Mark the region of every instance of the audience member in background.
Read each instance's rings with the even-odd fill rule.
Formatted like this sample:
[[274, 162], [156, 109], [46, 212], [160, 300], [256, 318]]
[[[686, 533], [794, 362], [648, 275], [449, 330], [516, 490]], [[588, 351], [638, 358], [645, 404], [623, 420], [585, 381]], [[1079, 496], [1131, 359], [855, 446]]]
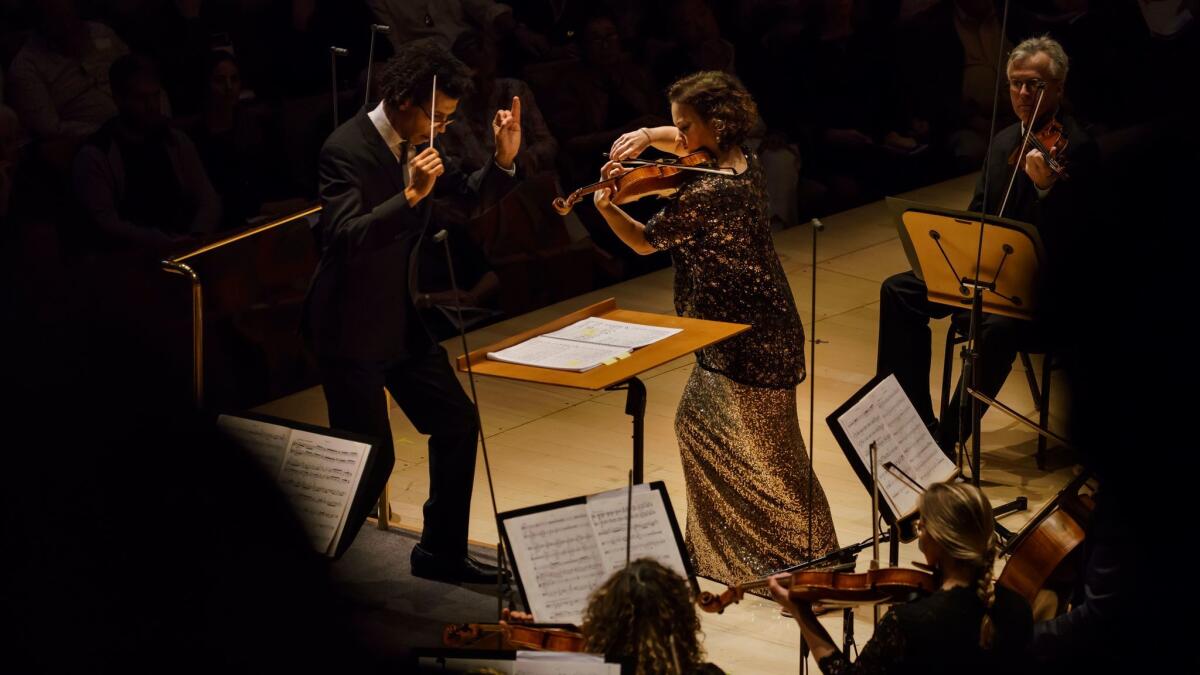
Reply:
[[197, 150], [185, 134], [169, 126], [161, 108], [161, 84], [155, 65], [144, 56], [130, 54], [113, 63], [110, 78], [119, 113], [90, 138], [76, 157], [73, 172], [75, 191], [94, 227], [102, 234], [125, 245], [155, 250], [216, 230], [221, 216], [220, 200], [208, 178]]
[[23, 125], [34, 138], [42, 143], [42, 154], [47, 162], [65, 173], [78, 143], [94, 132], [117, 112], [109, 84], [109, 69], [115, 60], [129, 51], [124, 42], [108, 27], [99, 23], [83, 20], [73, 0], [45, 0], [35, 4], [33, 31], [10, 65], [7, 100], [18, 114]]
[[367, 0], [366, 4], [377, 21], [392, 28], [388, 36], [393, 47], [397, 49], [402, 45], [417, 39], [433, 37], [449, 49], [465, 30], [474, 29], [490, 32], [501, 38], [512, 37], [523, 51], [540, 56], [549, 52], [550, 44], [545, 37], [514, 20], [511, 7], [493, 0], [439, 0], [435, 2], [411, 2], [407, 0]]
[[[519, 198], [533, 208], [524, 209], [519, 218], [496, 224], [504, 233], [492, 232], [496, 227], [472, 232], [489, 257], [503, 257], [517, 251], [528, 254], [551, 246], [564, 245], [566, 239], [561, 218], [548, 207], [555, 196], [555, 175], [538, 175], [554, 171], [558, 145], [547, 126], [528, 85], [520, 79], [496, 77], [496, 42], [487, 34], [472, 30], [463, 33], [455, 43], [453, 53], [471, 69], [474, 91], [460, 104], [459, 117], [440, 140], [451, 155], [461, 159], [464, 170], [474, 171], [491, 161], [494, 151], [494, 139], [488, 131], [495, 108], [517, 96], [522, 102], [522, 146], [518, 159], [525, 171], [524, 180], [505, 201]], [[468, 220], [462, 206], [453, 200], [439, 200], [438, 216], [464, 225]]]
[[[664, 123], [666, 106], [649, 72], [624, 51], [616, 22], [610, 15], [598, 14], [588, 19], [583, 31], [576, 35], [582, 59], [563, 68], [543, 85], [547, 120], [562, 146], [559, 158], [560, 177], [567, 191], [594, 182], [597, 169], [615, 139], [624, 132], [643, 127], [655, 127]], [[618, 240], [591, 208], [575, 210], [592, 239], [605, 253], [615, 273], [623, 274], [622, 270], [643, 269], [653, 261], [641, 260]]]
[[258, 214], [265, 197], [265, 185], [270, 178], [265, 146], [264, 114], [241, 100], [243, 89], [238, 61], [226, 51], [211, 52], [205, 77], [203, 112], [190, 133], [214, 187], [222, 198], [225, 228], [243, 225], [247, 219]]
[[920, 181], [924, 146], [917, 138], [924, 130], [907, 114], [893, 78], [894, 46], [891, 36], [881, 29], [886, 17], [876, 4], [851, 0], [823, 0], [821, 18], [795, 48], [795, 62], [799, 64], [794, 83], [795, 94], [785, 107], [801, 124], [798, 130], [812, 139], [814, 169], [829, 186], [834, 208], [850, 206], [886, 193], [913, 186]]
[[[948, 0], [916, 14], [902, 23], [898, 31], [900, 48], [897, 52], [902, 95], [906, 98], [906, 106], [928, 127], [931, 135], [944, 140], [951, 169], [957, 172], [974, 171], [981, 167], [987, 148], [1001, 52], [1005, 54], [1011, 49], [1011, 42], [1001, 39], [999, 18], [993, 0]], [[1000, 100], [996, 130], [1004, 128], [1015, 121], [1011, 108]]]
[[172, 117], [182, 117], [200, 112], [204, 102], [204, 94], [193, 85], [204, 76], [209, 52], [214, 49], [234, 51], [233, 36], [237, 20], [233, 3], [209, 0], [159, 0], [152, 2], [140, 2], [121, 11], [109, 11], [113, 27], [124, 37], [131, 50], [151, 56], [162, 70], [162, 80], [170, 102]]
[[575, 35], [581, 31], [586, 20], [592, 11], [595, 3], [587, 0], [509, 0], [508, 4], [512, 6], [514, 19], [534, 32], [545, 37], [549, 48], [547, 52], [540, 55], [543, 60], [558, 60], [579, 57]]
[[623, 132], [645, 126], [656, 126], [665, 120], [660, 112], [664, 107], [649, 73], [625, 53], [616, 24], [611, 16], [598, 15], [590, 18], [579, 35], [581, 60], [561, 73], [545, 96], [550, 99], [548, 121], [563, 145], [568, 175], [563, 177], [570, 184], [590, 182], [613, 140]]
[[648, 40], [648, 49], [651, 53], [652, 69], [656, 82], [672, 82], [692, 72], [717, 70], [734, 74], [735, 60], [735, 49], [732, 43], [722, 37], [721, 30], [713, 11], [704, 0], [673, 0], [665, 10], [672, 20], [662, 22], [661, 26], [665, 31], [664, 39]]
[[471, 29], [460, 34], [453, 46], [453, 54], [471, 69], [474, 90], [460, 105], [455, 125], [449, 127], [440, 140], [451, 154], [461, 161], [465, 171], [473, 171], [490, 162], [494, 154], [494, 138], [488, 133], [494, 111], [517, 95], [522, 103], [522, 127], [523, 145], [517, 158], [528, 175], [553, 169], [559, 145], [547, 126], [528, 84], [519, 79], [497, 76], [498, 49], [495, 39], [486, 33]]

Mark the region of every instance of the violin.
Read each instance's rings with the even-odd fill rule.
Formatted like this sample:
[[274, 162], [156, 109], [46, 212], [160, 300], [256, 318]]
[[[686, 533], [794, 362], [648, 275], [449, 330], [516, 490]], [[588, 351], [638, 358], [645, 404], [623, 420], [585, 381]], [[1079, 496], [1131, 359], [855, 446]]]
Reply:
[[[918, 569], [892, 567], [870, 570], [866, 572], [799, 571], [781, 579], [781, 585], [788, 588], [790, 600], [797, 603], [810, 603], [819, 602], [828, 606], [843, 607], [860, 605], [893, 604], [910, 601], [914, 594], [930, 594], [941, 584], [936, 574]], [[721, 614], [726, 607], [739, 601], [745, 591], [768, 586], [769, 577], [731, 587], [719, 595], [703, 591], [696, 600], [702, 611]]]
[[1067, 179], [1065, 152], [1069, 143], [1064, 127], [1055, 117], [1051, 116], [1041, 128], [1027, 135], [1025, 142], [1015, 148], [1009, 158], [1009, 165], [1015, 167], [1023, 155], [1026, 148], [1031, 147], [1038, 150], [1045, 157], [1048, 168], [1061, 179]]
[[679, 190], [691, 172], [714, 173], [724, 175], [735, 175], [733, 169], [716, 167], [716, 158], [706, 150], [700, 150], [686, 155], [652, 161], [626, 160], [620, 164], [637, 166], [624, 174], [579, 188], [565, 198], [559, 197], [553, 201], [553, 208], [561, 215], [566, 215], [585, 196], [610, 187], [615, 193], [611, 201], [617, 205], [629, 203], [648, 196], [668, 196]]
[[585, 651], [585, 640], [581, 633], [560, 628], [546, 628], [529, 625], [503, 623], [481, 623], [447, 624], [443, 631], [443, 643], [449, 647], [489, 649], [580, 652]]

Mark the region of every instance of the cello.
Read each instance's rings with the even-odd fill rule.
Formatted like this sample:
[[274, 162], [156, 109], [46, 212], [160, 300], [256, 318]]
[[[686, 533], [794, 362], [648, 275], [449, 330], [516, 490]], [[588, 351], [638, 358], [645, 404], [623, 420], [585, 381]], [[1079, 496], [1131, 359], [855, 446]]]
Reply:
[[[1050, 609], [1044, 601], [1045, 593], [1072, 582], [1069, 560], [1074, 552], [1081, 548], [1094, 503], [1089, 495], [1079, 493], [1079, 489], [1089, 480], [1090, 474], [1085, 470], [1069, 483], [1002, 547], [1001, 554], [1010, 556], [997, 582], [1020, 595], [1032, 606]], [[1057, 600], [1052, 616], [1064, 610], [1062, 601]]]

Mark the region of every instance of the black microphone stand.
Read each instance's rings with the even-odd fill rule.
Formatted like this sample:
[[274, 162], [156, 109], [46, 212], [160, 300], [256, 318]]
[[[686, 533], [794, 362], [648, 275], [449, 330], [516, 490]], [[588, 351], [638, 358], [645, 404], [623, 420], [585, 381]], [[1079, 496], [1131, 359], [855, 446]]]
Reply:
[[[979, 424], [981, 413], [979, 400], [968, 393], [968, 388], [978, 390], [977, 350], [976, 345], [982, 312], [984, 290], [995, 290], [995, 285], [981, 282], [980, 278], [984, 233], [987, 220], [987, 207], [992, 149], [992, 140], [995, 136], [1000, 94], [999, 87], [1001, 73], [1004, 69], [1005, 55], [1002, 47], [1006, 32], [1009, 9], [1009, 0], [1004, 1], [999, 37], [1001, 48], [997, 50], [997, 76], [994, 88], [993, 105], [988, 138], [988, 149], [985, 154], [982, 178], [982, 195], [980, 207], [980, 223], [974, 279], [960, 277], [963, 286], [971, 289], [972, 301], [967, 342], [961, 353], [963, 361], [958, 412], [958, 464], [961, 471], [964, 459], [967, 432], [972, 434], [971, 466], [973, 483], [977, 488], [980, 484], [981, 450]], [[963, 419], [967, 412], [968, 398], [970, 405], [970, 425]]]
[[367, 63], [365, 88], [364, 97], [364, 108], [369, 109], [372, 87], [372, 71], [376, 39], [376, 35], [381, 33], [386, 35], [390, 33], [390, 26], [381, 24], [371, 24], [370, 29], [370, 39]]
[[338, 92], [337, 65], [338, 57], [346, 56], [349, 53], [347, 49], [335, 46], [331, 46], [329, 49], [331, 57], [331, 84], [333, 123], [333, 129], [336, 130], [340, 123]]
[[[472, 400], [489, 489], [494, 518], [499, 532], [500, 524], [494, 486], [485, 434], [482, 426], [479, 402], [465, 331], [465, 325], [462, 314], [462, 307], [449, 242], [449, 232], [445, 229], [441, 229], [431, 237], [434, 242], [443, 244], [454, 300], [455, 309], [464, 360], [466, 364]], [[507, 600], [511, 608], [511, 599], [515, 589], [506, 567], [506, 554], [503, 536], [498, 536], [497, 551], [497, 560], [499, 569], [497, 580], [498, 619], [503, 617], [503, 610]], [[426, 228], [432, 211], [431, 204], [426, 213]]]

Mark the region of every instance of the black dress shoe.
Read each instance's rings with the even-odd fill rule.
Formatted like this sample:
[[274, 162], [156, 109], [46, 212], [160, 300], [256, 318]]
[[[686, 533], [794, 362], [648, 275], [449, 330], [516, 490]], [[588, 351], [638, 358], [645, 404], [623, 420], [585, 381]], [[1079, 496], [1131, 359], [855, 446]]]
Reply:
[[478, 561], [465, 554], [458, 556], [438, 556], [417, 545], [413, 550], [410, 558], [412, 575], [427, 579], [455, 583], [497, 584], [500, 571], [498, 567]]

